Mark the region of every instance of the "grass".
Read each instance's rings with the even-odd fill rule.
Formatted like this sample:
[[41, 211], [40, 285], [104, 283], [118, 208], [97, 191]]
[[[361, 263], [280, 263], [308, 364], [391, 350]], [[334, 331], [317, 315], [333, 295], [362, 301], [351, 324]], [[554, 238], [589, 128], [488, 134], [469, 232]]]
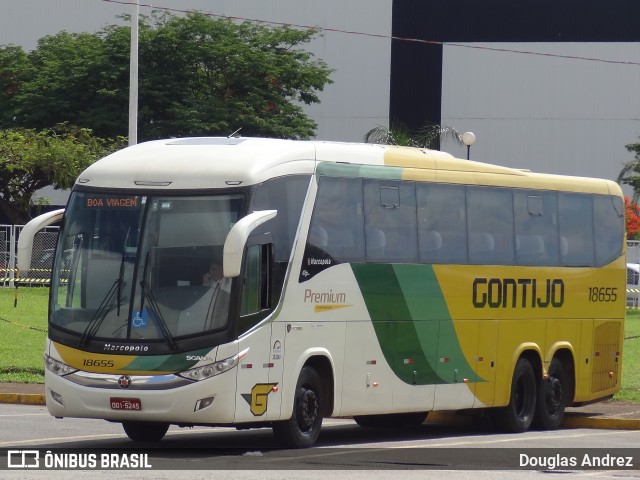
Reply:
[[[14, 307], [15, 289], [9, 288], [0, 288], [0, 382], [43, 383], [44, 379], [43, 355], [46, 337], [48, 288], [19, 288], [17, 306]], [[623, 351], [622, 387], [614, 399], [640, 403], [640, 371], [637, 367], [640, 363], [640, 309], [629, 309], [627, 313]]]
[[640, 310], [636, 309], [628, 309], [625, 324], [625, 338], [623, 346], [622, 379], [622, 388], [614, 398], [620, 400], [631, 401], [635, 403], [640, 403], [640, 369], [637, 368], [640, 363]]
[[17, 304], [14, 305], [16, 290], [12, 288], [0, 288], [0, 382], [43, 383], [44, 377], [43, 355], [46, 341], [48, 288], [19, 288], [17, 292]]

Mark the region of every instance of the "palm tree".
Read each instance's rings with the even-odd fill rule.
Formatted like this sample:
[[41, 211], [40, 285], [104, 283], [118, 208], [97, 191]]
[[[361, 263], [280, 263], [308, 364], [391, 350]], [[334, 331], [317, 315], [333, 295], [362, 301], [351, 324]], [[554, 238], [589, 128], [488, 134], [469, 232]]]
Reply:
[[408, 146], [433, 149], [439, 149], [442, 141], [451, 140], [458, 144], [462, 145], [462, 136], [454, 127], [447, 126], [430, 123], [426, 123], [420, 128], [412, 133], [406, 126], [398, 122], [391, 122], [390, 127], [377, 126], [367, 132], [364, 137], [364, 141], [368, 143], [383, 144], [401, 146]]

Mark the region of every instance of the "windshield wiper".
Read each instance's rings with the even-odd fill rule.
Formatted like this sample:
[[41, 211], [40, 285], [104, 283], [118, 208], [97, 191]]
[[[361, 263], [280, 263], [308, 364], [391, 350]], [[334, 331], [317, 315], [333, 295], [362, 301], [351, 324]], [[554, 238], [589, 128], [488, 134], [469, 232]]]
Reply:
[[172, 350], [176, 350], [177, 348], [174, 338], [169, 329], [165, 320], [162, 315], [152, 291], [146, 281], [143, 280], [139, 283], [143, 290], [142, 293], [141, 308], [143, 305], [145, 296], [148, 300], [148, 304], [159, 327], [167, 343]]
[[121, 278], [117, 278], [110, 288], [92, 317], [84, 331], [79, 342], [79, 346], [85, 346], [88, 340], [96, 334], [108, 314], [114, 308], [114, 299], [120, 291], [122, 280]]
[[123, 276], [124, 270], [125, 254], [123, 250], [118, 277], [107, 293], [82, 334], [79, 345], [82, 346], [86, 345], [87, 341], [96, 334], [108, 314], [113, 308], [113, 303], [114, 295], [116, 298], [117, 316], [120, 316], [121, 304], [121, 298], [122, 288], [124, 284]]

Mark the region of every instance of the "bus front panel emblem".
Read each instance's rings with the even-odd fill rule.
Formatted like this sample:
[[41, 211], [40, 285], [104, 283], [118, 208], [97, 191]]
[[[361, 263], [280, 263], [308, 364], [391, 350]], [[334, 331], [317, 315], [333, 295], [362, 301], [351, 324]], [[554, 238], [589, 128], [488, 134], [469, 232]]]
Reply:
[[119, 378], [117, 382], [119, 387], [125, 389], [130, 387], [131, 385], [131, 377], [127, 376], [128, 375], [124, 375]]

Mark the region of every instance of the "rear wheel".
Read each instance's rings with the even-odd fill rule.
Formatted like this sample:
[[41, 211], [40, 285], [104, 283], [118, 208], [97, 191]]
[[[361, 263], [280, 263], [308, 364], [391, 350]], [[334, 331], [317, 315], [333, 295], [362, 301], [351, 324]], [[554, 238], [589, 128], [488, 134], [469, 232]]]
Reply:
[[554, 358], [549, 366], [547, 379], [544, 379], [539, 383], [534, 424], [538, 428], [546, 430], [550, 430], [557, 429], [563, 421], [565, 409], [567, 402], [567, 379], [563, 365], [558, 358]]
[[497, 429], [507, 432], [516, 433], [527, 431], [532, 423], [536, 409], [536, 377], [530, 361], [525, 358], [520, 358], [517, 363], [515, 368], [511, 385], [510, 402], [506, 407], [495, 409], [492, 413], [492, 420]]
[[316, 370], [311, 367], [303, 367], [298, 380], [295, 393], [293, 413], [290, 420], [275, 422], [273, 426], [273, 431], [279, 442], [286, 446], [293, 448], [306, 448], [312, 446], [316, 441], [319, 435], [323, 418], [323, 408], [324, 404], [321, 380]]
[[156, 442], [161, 440], [165, 435], [169, 427], [169, 423], [150, 422], [130, 421], [121, 422], [125, 432], [130, 439], [134, 441], [145, 442]]

